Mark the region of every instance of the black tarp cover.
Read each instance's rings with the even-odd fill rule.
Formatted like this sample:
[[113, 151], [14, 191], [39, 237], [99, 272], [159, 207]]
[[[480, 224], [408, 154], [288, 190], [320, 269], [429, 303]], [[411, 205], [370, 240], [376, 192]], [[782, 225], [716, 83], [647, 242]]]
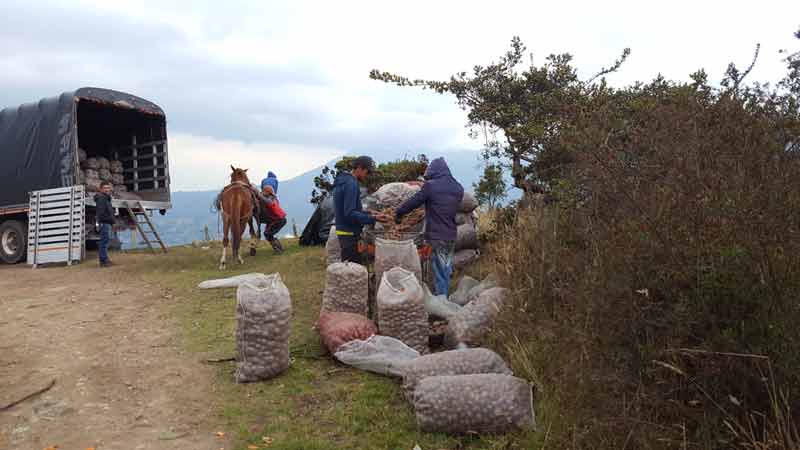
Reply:
[[20, 206], [27, 205], [29, 191], [70, 186], [74, 184], [74, 177], [77, 166], [77, 135], [76, 120], [77, 102], [82, 100], [107, 104], [126, 109], [134, 109], [147, 114], [163, 115], [161, 108], [151, 102], [125, 93], [99, 88], [82, 88], [73, 92], [12, 108], [0, 110], [0, 207]]

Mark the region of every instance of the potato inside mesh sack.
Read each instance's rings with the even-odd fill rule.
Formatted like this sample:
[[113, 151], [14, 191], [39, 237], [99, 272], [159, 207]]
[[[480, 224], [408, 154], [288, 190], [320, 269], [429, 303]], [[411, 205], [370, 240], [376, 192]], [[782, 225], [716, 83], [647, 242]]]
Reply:
[[336, 359], [345, 364], [363, 370], [389, 376], [402, 377], [399, 367], [405, 362], [421, 356], [418, 352], [401, 341], [391, 337], [379, 335], [375, 335], [365, 340], [355, 340], [342, 345], [334, 355]]
[[373, 321], [362, 315], [343, 312], [333, 312], [323, 311], [320, 316], [315, 326], [320, 336], [322, 344], [331, 354], [335, 354], [342, 345], [355, 340], [365, 340], [377, 333], [377, 328]]
[[125, 180], [124, 179], [124, 175], [120, 173], [112, 173], [111, 175], [111, 179], [112, 183], [116, 185], [120, 185], [124, 184]]
[[473, 278], [465, 275], [460, 279], [454, 292], [450, 294], [449, 301], [457, 304], [462, 306], [468, 304], [468, 297], [471, 289], [479, 285], [480, 281]]
[[384, 185], [376, 191], [373, 195], [377, 200], [381, 208], [395, 208], [399, 206], [418, 192], [420, 191], [421, 187], [417, 185], [413, 185], [403, 182], [392, 182]]
[[258, 286], [248, 283], [240, 285], [237, 290], [236, 316], [237, 320], [236, 334], [237, 364], [235, 379], [236, 383], [253, 382], [269, 379], [279, 375], [288, 369], [290, 363], [289, 346], [289, 338], [291, 330], [291, 322], [292, 306], [289, 292], [279, 274], [271, 274], [264, 285]]
[[99, 176], [102, 181], [107, 181], [111, 182], [112, 180], [112, 174], [110, 170], [102, 168], [98, 170]]
[[378, 282], [382, 281], [383, 273], [395, 267], [400, 267], [413, 273], [416, 277], [418, 281], [422, 282], [422, 272], [420, 260], [416, 245], [413, 240], [407, 240], [399, 241], [380, 238], [375, 238], [375, 254], [374, 269]]
[[475, 197], [472, 193], [468, 192], [464, 192], [461, 203], [459, 208], [459, 212], [468, 214], [473, 212], [478, 207], [478, 203]]
[[413, 403], [418, 427], [424, 432], [439, 432], [452, 434], [475, 433], [500, 433], [523, 429], [535, 428], [535, 415], [533, 407], [533, 388], [527, 381], [509, 375], [499, 374], [472, 374], [468, 375], [433, 376], [422, 379], [417, 385], [413, 395]]
[[[101, 167], [99, 167], [98, 159], [95, 157], [89, 157], [85, 159], [81, 165], [82, 168], [86, 169], [90, 169], [97, 170]], [[87, 175], [88, 177], [88, 172]]]
[[420, 284], [414, 274], [400, 267], [394, 267], [384, 273], [377, 292], [378, 327], [381, 334], [399, 339], [423, 355], [428, 352], [429, 333], [428, 318], [423, 299], [424, 293]]
[[445, 338], [445, 344], [450, 348], [455, 348], [458, 344], [475, 345], [481, 344], [492, 328], [499, 312], [506, 300], [510, 291], [504, 288], [492, 288], [485, 291], [475, 300], [467, 304], [449, 320], [448, 328]]
[[482, 348], [444, 351], [423, 356], [407, 362], [399, 367], [403, 374], [403, 387], [409, 400], [413, 399], [413, 392], [420, 381], [425, 378], [433, 376], [477, 374], [490, 373], [512, 375], [512, 371], [508, 367], [504, 360], [496, 353], [488, 349]]
[[458, 312], [462, 307], [459, 305], [449, 301], [445, 295], [433, 295], [427, 285], [423, 284], [422, 286], [424, 294], [424, 302], [426, 311], [429, 315], [444, 319], [446, 320], [458, 313]]
[[369, 281], [367, 268], [357, 263], [347, 262], [339, 262], [328, 266], [326, 272], [326, 283], [323, 295], [322, 306], [322, 311], [347, 312], [368, 316], [368, 301]]
[[336, 263], [341, 262], [341, 249], [336, 233], [336, 226], [331, 226], [327, 241], [326, 242], [326, 256], [328, 265]]
[[110, 162], [108, 158], [102, 157], [98, 157], [97, 160], [99, 169], [110, 169]]
[[117, 174], [122, 174], [124, 171], [124, 167], [122, 162], [118, 160], [111, 160], [110, 163], [110, 169], [112, 173]]
[[470, 223], [466, 223], [457, 227], [457, 235], [455, 245], [455, 250], [458, 251], [465, 249], [477, 249], [479, 246], [477, 230], [474, 224]]

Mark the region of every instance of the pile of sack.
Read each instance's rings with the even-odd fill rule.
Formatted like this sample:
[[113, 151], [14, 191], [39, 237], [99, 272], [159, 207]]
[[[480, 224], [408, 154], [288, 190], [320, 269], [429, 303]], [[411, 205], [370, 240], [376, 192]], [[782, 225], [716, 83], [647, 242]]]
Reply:
[[85, 150], [78, 148], [78, 157], [80, 165], [80, 169], [77, 175], [77, 184], [82, 184], [86, 186], [87, 191], [94, 192], [99, 191], [101, 182], [110, 182], [113, 186], [113, 191], [115, 195], [128, 191], [124, 179], [124, 170], [122, 162], [117, 160], [110, 160], [104, 157], [88, 157]]
[[459, 211], [456, 216], [457, 232], [454, 260], [454, 267], [457, 269], [462, 269], [468, 266], [477, 260], [480, 257], [477, 230], [477, 221], [475, 215], [475, 211], [478, 206], [477, 201], [472, 193], [465, 192], [463, 196]]

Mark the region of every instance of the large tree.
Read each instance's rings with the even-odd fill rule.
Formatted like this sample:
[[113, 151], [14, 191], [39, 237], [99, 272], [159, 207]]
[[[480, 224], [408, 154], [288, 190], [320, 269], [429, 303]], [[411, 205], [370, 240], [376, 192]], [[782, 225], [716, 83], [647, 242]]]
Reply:
[[474, 192], [477, 200], [480, 205], [486, 205], [490, 209], [494, 209], [501, 200], [505, 198], [506, 194], [506, 183], [503, 177], [503, 171], [501, 166], [497, 164], [488, 164], [484, 169], [484, 173], [479, 181], [473, 184]]
[[558, 178], [564, 156], [558, 150], [558, 137], [563, 117], [574, 109], [584, 92], [594, 80], [618, 69], [630, 52], [626, 48], [621, 57], [610, 68], [602, 70], [589, 81], [581, 81], [571, 64], [572, 56], [568, 54], [550, 55], [542, 66], [537, 66], [531, 61], [525, 70], [520, 70], [527, 54], [520, 38], [514, 37], [511, 43], [511, 49], [496, 63], [485, 66], [476, 66], [470, 76], [465, 72], [455, 74], [447, 81], [434, 81], [415, 79], [377, 70], [370, 71], [370, 78], [403, 86], [417, 86], [443, 94], [448, 93], [455, 96], [459, 105], [468, 112], [468, 122], [474, 136], [483, 135], [485, 139], [484, 157], [504, 160], [510, 169], [515, 186], [527, 193], [538, 192], [547, 189], [552, 181]]

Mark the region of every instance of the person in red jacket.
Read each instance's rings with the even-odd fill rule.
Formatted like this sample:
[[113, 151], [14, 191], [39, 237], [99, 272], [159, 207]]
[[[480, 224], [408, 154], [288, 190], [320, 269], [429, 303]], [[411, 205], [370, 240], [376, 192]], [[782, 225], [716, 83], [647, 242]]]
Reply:
[[286, 213], [281, 207], [278, 199], [275, 194], [272, 186], [266, 185], [262, 189], [261, 222], [266, 225], [264, 233], [265, 239], [269, 242], [276, 253], [283, 253], [283, 248], [279, 240], [276, 235], [286, 224]]

